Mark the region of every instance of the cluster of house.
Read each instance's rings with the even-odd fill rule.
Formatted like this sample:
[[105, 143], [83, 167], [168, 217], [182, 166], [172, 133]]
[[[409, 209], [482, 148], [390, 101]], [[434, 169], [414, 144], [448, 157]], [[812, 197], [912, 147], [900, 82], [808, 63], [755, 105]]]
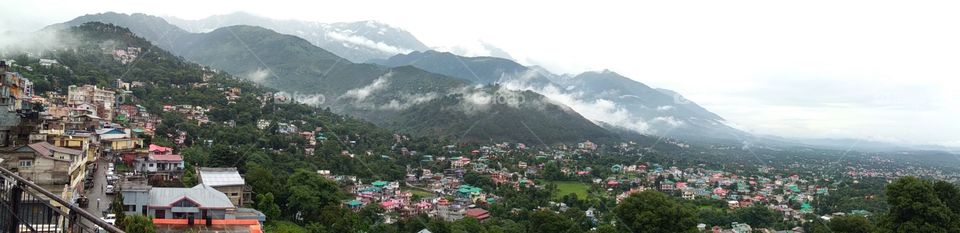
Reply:
[[[804, 214], [813, 213], [813, 208], [811, 204], [815, 197], [829, 194], [829, 189], [823, 186], [817, 185], [812, 181], [795, 174], [787, 176], [773, 175], [769, 177], [757, 176], [743, 177], [727, 172], [695, 168], [680, 169], [676, 167], [665, 169], [656, 165], [648, 167], [644, 165], [638, 165], [633, 172], [639, 175], [631, 179], [623, 179], [609, 178], [604, 185], [611, 187], [622, 185], [631, 185], [629, 190], [617, 195], [618, 202], [632, 193], [648, 189], [655, 189], [663, 192], [679, 194], [682, 198], [691, 200], [701, 198], [727, 201], [728, 207], [733, 209], [758, 205], [763, 205], [782, 213], [785, 219], [802, 219]], [[655, 184], [650, 187], [639, 186], [639, 183]], [[624, 168], [623, 172], [631, 172]]]
[[123, 64], [127, 64], [136, 60], [141, 53], [141, 48], [137, 47], [127, 47], [125, 48], [118, 48], [114, 49], [112, 54], [115, 60]]
[[[89, 187], [92, 175], [92, 169], [88, 169], [103, 151], [131, 150], [142, 146], [142, 140], [128, 128], [124, 128], [110, 120], [115, 115], [116, 99], [115, 92], [88, 85], [82, 86], [69, 86], [67, 96], [49, 93], [44, 97], [34, 94], [29, 82], [15, 72], [10, 72], [6, 63], [0, 63], [0, 70], [4, 79], [2, 87], [4, 94], [0, 101], [3, 108], [1, 112], [4, 126], [11, 125], [9, 133], [0, 135], [0, 165], [39, 185], [46, 187], [53, 193], [59, 193], [64, 199], [75, 200], [81, 197], [84, 189]], [[52, 61], [49, 65], [58, 65]]]
[[210, 110], [210, 108], [206, 107], [184, 104], [182, 105], [164, 105], [162, 110], [165, 112], [177, 112], [185, 116], [187, 119], [195, 121], [199, 125], [209, 123], [209, 118], [207, 114]]
[[[147, 135], [153, 135], [155, 127], [161, 123], [160, 118], [150, 114], [143, 106], [124, 103], [130, 87], [143, 84], [126, 83], [118, 79], [114, 88], [103, 88], [93, 85], [69, 86], [66, 96], [50, 92], [41, 97], [33, 92], [32, 83], [15, 72], [10, 72], [6, 62], [0, 62], [0, 135], [0, 166], [13, 172], [69, 201], [76, 202], [87, 193], [91, 192], [95, 162], [105, 156], [117, 157], [116, 163], [125, 165], [117, 172], [126, 172], [119, 181], [120, 192], [124, 194], [124, 211], [128, 214], [144, 214], [170, 226], [187, 225], [186, 219], [202, 219], [217, 224], [243, 228], [247, 225], [258, 228], [265, 219], [263, 214], [255, 210], [241, 207], [252, 204], [251, 191], [235, 168], [197, 168], [198, 186], [186, 188], [162, 187], [180, 183], [186, 168], [182, 157], [171, 148], [155, 145], [145, 145], [143, 139]], [[206, 119], [207, 108], [184, 105], [163, 106], [165, 111], [177, 111], [202, 124]], [[139, 52], [138, 47], [114, 51], [115, 58], [122, 62], [135, 58]]]
[[953, 169], [945, 169], [941, 167], [924, 166], [892, 160], [888, 158], [882, 158], [878, 156], [871, 156], [869, 160], [845, 166], [844, 176], [852, 179], [856, 182], [861, 179], [868, 178], [884, 178], [890, 181], [903, 177], [910, 176], [928, 178], [956, 183], [960, 183], [960, 171]]
[[[350, 209], [357, 210], [369, 205], [373, 205], [384, 210], [385, 221], [389, 223], [395, 221], [394, 216], [403, 218], [425, 214], [431, 217], [452, 221], [470, 217], [482, 220], [489, 218], [489, 212], [477, 206], [494, 202], [496, 198], [487, 194], [481, 188], [461, 183], [460, 179], [453, 175], [447, 176], [439, 174], [435, 175], [428, 170], [424, 170], [423, 180], [437, 180], [424, 187], [425, 182], [406, 180], [406, 190], [401, 190], [401, 181], [375, 181], [368, 184], [361, 183], [356, 177], [351, 176], [333, 175], [327, 170], [318, 171], [318, 173], [332, 180], [347, 184], [345, 188], [354, 196], [343, 202], [343, 206]], [[423, 196], [414, 197], [415, 192]], [[408, 173], [408, 177], [415, 176]]]

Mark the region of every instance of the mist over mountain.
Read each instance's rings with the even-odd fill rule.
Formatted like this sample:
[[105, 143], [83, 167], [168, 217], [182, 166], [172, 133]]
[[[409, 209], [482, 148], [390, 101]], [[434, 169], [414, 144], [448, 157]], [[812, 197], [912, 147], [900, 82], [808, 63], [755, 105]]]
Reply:
[[407, 31], [382, 23], [374, 21], [345, 22], [335, 23], [324, 23], [295, 20], [277, 20], [258, 16], [243, 12], [237, 12], [229, 14], [212, 16], [197, 20], [185, 20], [170, 16], [162, 17], [169, 22], [190, 32], [197, 33], [209, 32], [223, 27], [241, 25], [257, 26], [273, 30], [280, 33], [298, 36], [321, 48], [354, 62], [363, 62], [373, 59], [384, 59], [397, 54], [428, 50], [429, 48]]
[[[281, 91], [290, 98], [320, 107], [328, 107], [336, 112], [356, 116], [375, 123], [425, 136], [438, 136], [467, 141], [475, 140], [514, 141], [533, 143], [571, 142], [588, 139], [608, 139], [617, 136], [594, 124], [566, 106], [550, 101], [536, 93], [475, 84], [458, 78], [428, 72], [411, 66], [389, 67], [372, 64], [354, 63], [296, 36], [283, 34], [262, 27], [241, 25], [224, 27], [205, 33], [191, 33], [169, 24], [161, 18], [142, 14], [130, 15], [111, 13], [84, 16], [50, 28], [64, 27], [97, 21], [124, 26], [176, 55], [197, 63], [204, 64]], [[529, 127], [506, 124], [527, 119]], [[431, 127], [415, 127], [428, 121]], [[545, 135], [539, 139], [530, 135]], [[477, 124], [483, 126], [473, 131]]]
[[478, 40], [476, 41], [463, 43], [453, 46], [443, 46], [433, 47], [433, 50], [449, 52], [455, 54], [466, 57], [494, 57], [512, 60], [516, 60], [506, 51], [488, 42]]
[[728, 126], [723, 118], [688, 100], [678, 93], [664, 89], [656, 89], [611, 71], [587, 72], [576, 75], [557, 75], [539, 67], [527, 67], [507, 59], [492, 57], [465, 57], [445, 52], [427, 51], [398, 55], [378, 63], [393, 67], [411, 65], [431, 72], [448, 75], [479, 84], [497, 83], [508, 89], [534, 91], [574, 109], [595, 122], [647, 134], [672, 136], [691, 139], [700, 139], [704, 138], [740, 140], [746, 133]]

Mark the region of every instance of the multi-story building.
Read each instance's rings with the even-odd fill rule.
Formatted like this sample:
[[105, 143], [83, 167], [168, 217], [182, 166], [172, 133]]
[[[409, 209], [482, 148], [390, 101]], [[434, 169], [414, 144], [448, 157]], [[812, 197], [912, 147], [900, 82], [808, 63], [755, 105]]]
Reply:
[[92, 104], [96, 110], [97, 116], [103, 119], [113, 119], [114, 105], [116, 101], [115, 92], [113, 91], [103, 89], [93, 85], [88, 85], [80, 86], [72, 85], [68, 87], [67, 105], [72, 106], [79, 106], [83, 104]]
[[32, 112], [32, 107], [31, 103], [33, 95], [33, 83], [16, 72], [9, 72], [9, 68], [5, 61], [0, 61], [0, 147], [9, 146], [21, 141], [20, 145], [27, 143], [26, 136], [28, 136], [31, 130], [25, 129], [21, 119], [28, 117]]
[[246, 187], [244, 178], [240, 176], [239, 171], [235, 168], [219, 168], [201, 167], [197, 169], [198, 178], [199, 183], [209, 186], [227, 195], [232, 203], [236, 206], [243, 206], [245, 201], [250, 199], [250, 192], [246, 192]]

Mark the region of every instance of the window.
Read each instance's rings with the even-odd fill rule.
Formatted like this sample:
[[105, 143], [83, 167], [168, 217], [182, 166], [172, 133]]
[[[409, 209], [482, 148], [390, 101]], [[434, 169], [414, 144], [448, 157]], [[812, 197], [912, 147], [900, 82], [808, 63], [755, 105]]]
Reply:
[[151, 163], [150, 165], [149, 163], [149, 167], [154, 167], [155, 164]]
[[131, 212], [136, 211], [136, 206], [134, 205], [124, 205], [124, 211], [127, 212]]
[[176, 207], [196, 207], [196, 205], [192, 202], [186, 200], [182, 200], [174, 205]]
[[28, 168], [33, 166], [33, 160], [20, 160], [19, 163], [20, 167]]
[[231, 196], [238, 196], [238, 193], [231, 193]]

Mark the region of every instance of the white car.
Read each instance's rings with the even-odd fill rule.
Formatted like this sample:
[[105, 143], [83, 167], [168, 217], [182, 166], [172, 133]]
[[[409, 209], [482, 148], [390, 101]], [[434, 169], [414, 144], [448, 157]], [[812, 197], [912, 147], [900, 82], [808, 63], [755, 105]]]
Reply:
[[115, 192], [114, 187], [113, 185], [107, 185], [105, 188], [105, 193], [108, 194], [113, 194]]
[[116, 219], [116, 215], [114, 214], [107, 214], [106, 216], [101, 218], [103, 220], [108, 223], [112, 225], [115, 225]]

